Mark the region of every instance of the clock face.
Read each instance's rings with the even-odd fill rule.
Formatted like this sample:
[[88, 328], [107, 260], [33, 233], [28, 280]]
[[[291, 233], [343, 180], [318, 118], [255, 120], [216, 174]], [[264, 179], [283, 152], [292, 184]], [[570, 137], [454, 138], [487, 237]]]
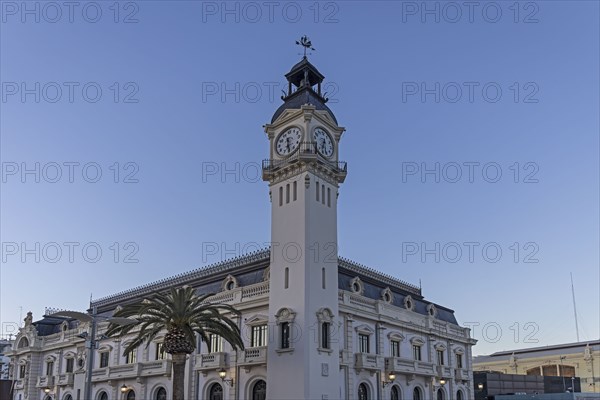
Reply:
[[319, 153], [327, 157], [332, 157], [334, 148], [333, 146], [333, 142], [329, 134], [320, 128], [316, 128], [313, 134], [313, 138], [316, 144], [317, 150]]
[[276, 150], [279, 155], [285, 156], [290, 154], [294, 152], [299, 145], [301, 140], [301, 133], [300, 129], [296, 128], [290, 128], [279, 136], [276, 142]]

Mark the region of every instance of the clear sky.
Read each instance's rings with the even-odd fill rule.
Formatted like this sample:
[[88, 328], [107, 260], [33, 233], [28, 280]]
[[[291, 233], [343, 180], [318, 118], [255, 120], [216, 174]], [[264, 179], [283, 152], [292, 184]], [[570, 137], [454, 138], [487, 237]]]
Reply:
[[307, 34], [316, 49], [309, 58], [326, 77], [330, 108], [347, 131], [341, 141], [341, 158], [348, 162], [348, 178], [339, 191], [339, 254], [422, 287], [426, 298], [455, 310], [459, 323], [474, 326], [475, 354], [576, 341], [569, 272], [573, 272], [581, 340], [599, 338], [599, 7], [597, 1], [465, 2], [203, 2], [199, 1], [79, 2], [3, 2], [0, 45], [2, 186], [1, 191], [2, 260], [0, 289], [2, 333], [7, 335], [30, 309], [38, 320], [46, 307], [84, 310], [91, 294], [97, 298], [225, 259], [270, 241], [270, 207], [267, 184], [256, 177], [258, 163], [268, 156], [268, 142], [262, 128], [280, 104], [285, 72], [302, 57], [294, 41]]

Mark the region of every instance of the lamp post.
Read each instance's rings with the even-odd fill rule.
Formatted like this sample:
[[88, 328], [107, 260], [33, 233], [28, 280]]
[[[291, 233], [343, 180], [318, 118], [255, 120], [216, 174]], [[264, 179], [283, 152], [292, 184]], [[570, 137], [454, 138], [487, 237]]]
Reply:
[[97, 346], [96, 332], [97, 330], [97, 320], [100, 318], [108, 322], [120, 325], [128, 325], [137, 323], [137, 320], [130, 318], [106, 317], [97, 315], [97, 308], [93, 306], [91, 315], [75, 311], [60, 311], [50, 315], [54, 317], [71, 318], [90, 324], [90, 334], [85, 336], [86, 339], [85, 346], [87, 350], [87, 362], [86, 379], [84, 393], [84, 399], [88, 400], [92, 399], [92, 373], [94, 362], [95, 350]]
[[394, 372], [389, 372], [388, 377], [388, 381], [386, 381], [382, 382], [382, 387], [385, 388], [386, 386], [394, 383], [396, 376]]
[[225, 379], [227, 375], [227, 373], [225, 369], [220, 369], [218, 373], [220, 378], [221, 378], [222, 382], [227, 384], [231, 387], [235, 386], [234, 385], [234, 383], [233, 378], [229, 379]]

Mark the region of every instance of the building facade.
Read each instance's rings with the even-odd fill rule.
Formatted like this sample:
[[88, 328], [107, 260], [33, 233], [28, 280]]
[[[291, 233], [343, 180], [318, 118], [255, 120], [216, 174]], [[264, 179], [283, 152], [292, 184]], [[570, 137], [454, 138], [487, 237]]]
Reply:
[[558, 377], [564, 377], [569, 387], [570, 377], [580, 377], [581, 392], [593, 392], [600, 393], [600, 340], [571, 343], [550, 346], [529, 348], [510, 351], [498, 352], [488, 355], [475, 357], [473, 361], [473, 367], [475, 371], [490, 371], [505, 374], [513, 374]]
[[[111, 339], [102, 335], [108, 325], [104, 321], [119, 307], [155, 292], [188, 284], [201, 293], [215, 293], [209, 301], [231, 304], [242, 313], [236, 318], [245, 342], [246, 350], [234, 352], [221, 338], [212, 336], [209, 343], [199, 343], [196, 354], [189, 356], [186, 368], [186, 399], [330, 399], [370, 399], [457, 400], [474, 399], [471, 348], [475, 343], [469, 329], [459, 326], [452, 310], [425, 300], [420, 288], [338, 256], [337, 249], [337, 207], [339, 186], [345, 181], [347, 166], [339, 158], [339, 144], [345, 129], [339, 125], [320, 89], [324, 76], [304, 57], [286, 76], [289, 84], [281, 105], [265, 128], [269, 144], [269, 159], [263, 162], [263, 179], [268, 182], [272, 212], [270, 248], [93, 301], [91, 309], [98, 326], [91, 377], [92, 400], [163, 400], [171, 397], [171, 361], [161, 348], [161, 338], [126, 355], [122, 350], [131, 338]], [[15, 381], [13, 400], [82, 400], [86, 381], [86, 370], [91, 323], [48, 316], [34, 323], [30, 313], [16, 339], [11, 361], [11, 373]]]

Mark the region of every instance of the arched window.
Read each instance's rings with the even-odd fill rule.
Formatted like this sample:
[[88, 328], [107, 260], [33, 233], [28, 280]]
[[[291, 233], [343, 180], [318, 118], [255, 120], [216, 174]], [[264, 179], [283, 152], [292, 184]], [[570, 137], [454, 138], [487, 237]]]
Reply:
[[442, 389], [438, 389], [437, 392], [437, 400], [443, 400], [445, 399], [443, 390]]
[[417, 387], [413, 389], [413, 400], [422, 400], [421, 390]]
[[456, 400], [463, 400], [463, 394], [461, 390], [458, 390], [456, 394]]
[[369, 400], [369, 394], [367, 385], [365, 383], [361, 383], [358, 388], [358, 400]]
[[223, 400], [223, 388], [219, 383], [215, 383], [210, 387], [209, 394], [209, 400]]
[[26, 337], [22, 337], [18, 344], [17, 348], [21, 349], [22, 348], [29, 347], [29, 342], [27, 338]]
[[108, 400], [108, 395], [105, 391], [101, 392], [98, 398], [100, 400]]
[[165, 389], [165, 388], [162, 387], [158, 389], [156, 393], [156, 400], [167, 400], [167, 393]]
[[254, 385], [252, 391], [252, 400], [266, 400], [266, 382], [263, 380], [258, 380]]
[[67, 394], [64, 398], [64, 400], [73, 400], [72, 396], [71, 394]]
[[127, 400], [135, 400], [135, 394], [134, 390], [130, 390], [127, 392], [126, 399]]
[[391, 400], [400, 400], [400, 391], [398, 387], [399, 386], [394, 385], [391, 389]]

